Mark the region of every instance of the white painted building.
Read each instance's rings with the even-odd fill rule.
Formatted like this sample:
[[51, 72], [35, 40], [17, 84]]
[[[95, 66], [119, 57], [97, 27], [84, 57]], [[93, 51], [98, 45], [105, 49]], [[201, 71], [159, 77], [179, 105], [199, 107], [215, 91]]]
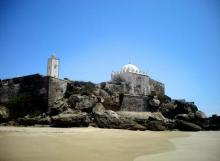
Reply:
[[122, 88], [123, 88], [123, 92], [128, 94], [135, 95], [147, 95], [152, 93], [153, 92], [160, 94], [164, 94], [164, 84], [161, 83], [150, 78], [145, 72], [141, 71], [138, 67], [133, 64], [127, 64], [122, 67], [121, 71], [117, 72], [112, 72], [111, 77], [111, 82], [114, 84], [121, 84]]
[[59, 59], [57, 58], [53, 55], [48, 59], [47, 71], [47, 75], [55, 78], [59, 78]]

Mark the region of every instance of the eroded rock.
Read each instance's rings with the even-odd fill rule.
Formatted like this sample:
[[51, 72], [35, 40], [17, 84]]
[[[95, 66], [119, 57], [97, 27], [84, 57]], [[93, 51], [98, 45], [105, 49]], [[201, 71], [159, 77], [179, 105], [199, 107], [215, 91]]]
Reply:
[[68, 114], [62, 113], [56, 116], [52, 116], [51, 119], [51, 126], [56, 127], [87, 127], [91, 121], [89, 115], [87, 113], [83, 112], [76, 112], [74, 113]]

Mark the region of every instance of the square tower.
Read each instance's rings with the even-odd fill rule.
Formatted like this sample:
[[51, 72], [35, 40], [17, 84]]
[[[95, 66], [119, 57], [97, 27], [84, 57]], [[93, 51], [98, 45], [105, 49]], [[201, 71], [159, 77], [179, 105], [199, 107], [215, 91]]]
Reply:
[[52, 77], [57, 78], [59, 77], [59, 59], [57, 58], [53, 55], [48, 59], [47, 71], [47, 75]]

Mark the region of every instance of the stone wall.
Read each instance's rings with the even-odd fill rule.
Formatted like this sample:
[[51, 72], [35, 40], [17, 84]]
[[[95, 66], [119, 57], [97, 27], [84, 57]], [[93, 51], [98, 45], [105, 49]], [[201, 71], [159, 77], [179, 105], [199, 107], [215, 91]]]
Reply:
[[[157, 81], [152, 79], [148, 76], [147, 75], [134, 73], [128, 72], [119, 72], [112, 75], [112, 84], [116, 84], [121, 86], [121, 89], [120, 89], [123, 93], [133, 95], [148, 95], [154, 93], [158, 95], [164, 95], [165, 93], [165, 87], [163, 83]], [[112, 87], [115, 87], [115, 86], [112, 85]], [[114, 88], [110, 88], [112, 89]]]
[[1, 80], [0, 85], [0, 104], [2, 104], [8, 106], [11, 111], [10, 111], [15, 117], [17, 116], [24, 115], [28, 113], [35, 113], [36, 111], [41, 112], [46, 112], [47, 110], [47, 101], [48, 95], [47, 91], [48, 87], [48, 80], [44, 77], [38, 74], [33, 74], [35, 75], [31, 75], [9, 79]]
[[123, 111], [134, 111], [138, 112], [149, 111], [148, 108], [147, 103], [148, 97], [146, 96], [140, 96], [128, 95], [124, 95], [121, 107], [122, 112]]
[[67, 85], [67, 81], [55, 78], [48, 76], [42, 76], [38, 74], [33, 74], [35, 75], [31, 75], [20, 77], [9, 79], [1, 80], [0, 85], [0, 104], [8, 106], [11, 111], [15, 117], [33, 113], [40, 112], [40, 113], [49, 111], [50, 107], [52, 106], [54, 101], [63, 97], [66, 90]]
[[146, 75], [139, 74], [127, 72], [122, 72], [111, 78], [113, 79], [112, 82], [115, 83], [119, 83], [121, 82], [123, 87], [124, 93], [134, 95], [146, 95], [150, 94], [149, 83], [149, 77]]
[[150, 90], [151, 88], [151, 93], [154, 93], [158, 95], [164, 95], [165, 93], [165, 85], [162, 83], [157, 81], [150, 78], [149, 80]]

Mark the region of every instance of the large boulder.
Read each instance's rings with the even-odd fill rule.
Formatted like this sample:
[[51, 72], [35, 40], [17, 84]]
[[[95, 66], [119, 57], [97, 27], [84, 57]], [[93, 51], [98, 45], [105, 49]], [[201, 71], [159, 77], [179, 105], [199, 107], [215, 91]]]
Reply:
[[118, 115], [128, 118], [130, 120], [132, 120], [139, 124], [143, 126], [148, 130], [160, 131], [165, 130], [167, 129], [166, 125], [167, 119], [159, 112], [151, 113], [153, 112], [134, 112], [124, 111], [120, 111], [116, 113], [120, 114]]
[[207, 117], [204, 112], [198, 110], [198, 111], [195, 112], [195, 117], [198, 119], [203, 120], [207, 119]]
[[176, 120], [183, 120], [189, 122], [190, 122], [199, 126], [204, 129], [206, 129], [208, 126], [208, 122], [204, 113], [200, 111], [196, 111], [195, 113], [190, 112], [189, 114], [177, 114], [175, 117]]
[[181, 114], [179, 113], [184, 113], [188, 114], [189, 113], [196, 113], [194, 112], [198, 111], [198, 109], [196, 105], [195, 106], [194, 102], [187, 102], [184, 100], [176, 100], [173, 102], [177, 105], [176, 109], [176, 113]]
[[177, 129], [181, 130], [182, 131], [199, 131], [203, 129], [199, 126], [193, 123], [181, 120], [176, 120], [176, 125]]
[[188, 114], [177, 114], [175, 117], [176, 120], [182, 120], [189, 121], [190, 120], [190, 116], [189, 118]]
[[121, 116], [123, 116], [135, 121], [148, 120], [154, 121], [153, 120], [165, 121], [167, 119], [159, 112], [153, 112], [155, 113], [149, 112], [139, 112], [123, 111], [118, 111], [120, 112], [116, 112]]
[[176, 110], [175, 110], [177, 106], [178, 105], [174, 104], [174, 102], [170, 102], [166, 103], [162, 103], [161, 108], [160, 106], [159, 110], [163, 115], [164, 116], [167, 118], [173, 119], [175, 116], [176, 114], [177, 116]]
[[96, 96], [100, 96], [104, 98], [109, 97], [110, 97], [109, 93], [104, 90], [105, 89], [98, 89], [100, 88], [96, 89], [94, 93]]
[[50, 123], [50, 117], [45, 115], [46, 114], [41, 114], [43, 115], [34, 116], [26, 115], [26, 116], [22, 118], [18, 118], [17, 121], [17, 123], [20, 125], [26, 126], [39, 125], [49, 125]]
[[90, 112], [92, 111], [92, 107], [94, 107], [97, 101], [97, 98], [94, 96], [89, 96], [83, 95], [85, 96], [80, 96], [80, 101], [76, 103], [75, 109], [85, 112]]
[[142, 124], [149, 130], [158, 131], [162, 131], [167, 130], [167, 126], [165, 122], [157, 120], [153, 121], [146, 121], [145, 124]]
[[144, 126], [140, 125], [134, 121], [128, 118], [118, 114], [116, 112], [109, 110], [107, 110], [102, 113], [96, 113], [94, 117], [94, 121], [97, 125], [98, 127], [103, 128], [110, 128], [121, 129], [138, 130], [145, 130], [146, 128]]
[[172, 100], [169, 96], [165, 95], [157, 95], [157, 96], [160, 101], [160, 103], [168, 103], [172, 101]]
[[51, 106], [49, 112], [51, 116], [56, 115], [60, 113], [61, 113], [66, 110], [70, 107], [68, 103], [68, 100], [63, 98], [58, 100], [57, 100], [54, 102], [52, 108]]
[[168, 118], [173, 119], [179, 114], [187, 114], [194, 113], [199, 110], [198, 109], [196, 105], [192, 102], [187, 102], [184, 100], [176, 100], [166, 103], [162, 103], [162, 104], [159, 110], [164, 116]]
[[151, 110], [152, 109], [151, 111], [153, 112], [158, 111], [160, 103], [159, 99], [155, 96], [154, 97], [149, 99], [148, 103], [148, 107], [149, 105]]
[[95, 103], [97, 104], [93, 107], [92, 112], [94, 114], [103, 113], [105, 111], [105, 107], [101, 104], [103, 103]]
[[68, 99], [68, 103], [70, 106], [70, 108], [75, 108], [76, 104], [76, 103], [80, 102], [80, 96], [78, 95], [71, 95]]
[[0, 123], [5, 122], [9, 120], [9, 112], [8, 110], [5, 106], [1, 106], [0, 104]]
[[220, 116], [216, 115], [212, 115], [212, 116], [208, 118], [208, 125], [206, 129], [209, 130], [220, 130]]
[[90, 122], [90, 118], [88, 114], [84, 112], [76, 112], [74, 113], [62, 113], [56, 116], [52, 116], [51, 119], [51, 126], [56, 127], [87, 127], [91, 121]]
[[124, 116], [132, 120], [133, 120], [139, 124], [145, 127], [149, 130], [160, 131], [168, 129], [167, 124], [168, 120], [159, 112], [153, 112], [155, 113], [149, 112], [126, 112], [122, 111], [117, 113]]

